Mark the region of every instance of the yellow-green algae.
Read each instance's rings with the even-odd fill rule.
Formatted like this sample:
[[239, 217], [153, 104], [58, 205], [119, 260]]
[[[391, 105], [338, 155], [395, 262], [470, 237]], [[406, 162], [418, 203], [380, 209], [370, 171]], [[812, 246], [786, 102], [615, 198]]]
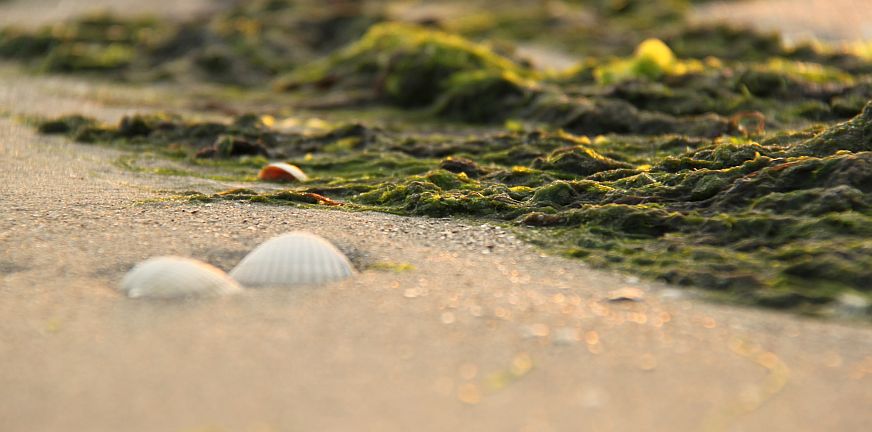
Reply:
[[[116, 126], [97, 126], [76, 116], [68, 120], [79, 129], [58, 127], [63, 121], [42, 123], [44, 132], [65, 132], [91, 140], [138, 141], [155, 145], [187, 143], [192, 158], [199, 143], [230, 132], [259, 139], [270, 152], [281, 154], [313, 175], [313, 181], [290, 191], [267, 193], [239, 190], [200, 199], [238, 199], [269, 203], [290, 202], [319, 206], [334, 200], [352, 209], [374, 209], [408, 215], [472, 217], [518, 224], [531, 240], [594, 263], [634, 272], [669, 282], [703, 287], [741, 302], [814, 311], [848, 289], [867, 294], [872, 278], [872, 199], [872, 107], [870, 103], [861, 114], [846, 122], [808, 134], [776, 135], [756, 141], [739, 137], [692, 141], [667, 136], [650, 142], [671, 146], [679, 139], [683, 148], [648, 154], [646, 165], [639, 165], [640, 154], [620, 138], [591, 140], [562, 132], [487, 133], [480, 136], [430, 139], [426, 136], [349, 125], [322, 135], [308, 136], [278, 133], [246, 116], [229, 125], [190, 123], [168, 117], [127, 118]], [[354, 136], [358, 144], [327, 152], [323, 149]]]
[[205, 80], [241, 86], [259, 85], [276, 76], [360, 36], [370, 24], [380, 19], [377, 15], [363, 14], [351, 3], [338, 7], [323, 7], [316, 2], [303, 2], [287, 0], [257, 0], [243, 2], [207, 17], [182, 22], [146, 17], [127, 18], [105, 13], [96, 13], [66, 22], [57, 23], [34, 30], [11, 27], [0, 30], [0, 58], [21, 59], [40, 71], [69, 73], [100, 72], [121, 79], [133, 81], [171, 79], [186, 81]]
[[278, 82], [279, 88], [314, 91], [313, 96], [325, 92], [355, 93], [354, 105], [366, 101], [403, 107], [424, 107], [439, 117], [466, 122], [493, 123], [516, 119], [563, 129], [577, 134], [592, 135], [612, 133], [639, 135], [676, 134], [709, 138], [740, 131], [735, 117], [738, 113], [759, 112], [769, 128], [795, 127], [814, 121], [838, 120], [856, 115], [872, 94], [872, 78], [866, 74], [854, 75], [835, 66], [778, 58], [749, 62], [723, 62], [714, 58], [702, 60], [680, 58], [662, 41], [655, 39], [644, 40], [631, 57], [589, 61], [570, 74], [551, 76], [530, 69], [524, 64], [498, 54], [488, 47], [436, 30], [404, 24], [375, 25], [362, 39], [323, 60], [297, 70]]

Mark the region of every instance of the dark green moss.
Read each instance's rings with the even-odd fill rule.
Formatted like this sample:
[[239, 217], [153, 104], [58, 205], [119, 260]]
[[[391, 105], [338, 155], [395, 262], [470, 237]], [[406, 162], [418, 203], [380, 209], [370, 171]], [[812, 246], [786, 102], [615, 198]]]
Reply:
[[538, 169], [561, 172], [579, 176], [588, 176], [599, 172], [623, 168], [629, 168], [630, 165], [607, 158], [584, 146], [578, 145], [579, 146], [567, 147], [556, 150], [541, 158], [537, 158], [533, 163], [533, 167]]
[[724, 59], [766, 60], [771, 57], [782, 55], [786, 52], [779, 34], [772, 33], [759, 33], [747, 28], [724, 25], [708, 26], [696, 26], [681, 30], [675, 34], [667, 36], [665, 40], [675, 51], [679, 56], [686, 57], [701, 58], [712, 56]]
[[[280, 88], [295, 89], [301, 86], [348, 89], [359, 88], [371, 91], [374, 98], [405, 107], [419, 107], [431, 104], [452, 86], [476, 86], [481, 92], [495, 92], [500, 95], [512, 91], [513, 84], [486, 76], [469, 77], [460, 74], [467, 72], [483, 72], [499, 74], [527, 74], [521, 66], [483, 46], [454, 35], [426, 28], [394, 23], [375, 25], [358, 41], [339, 51], [327, 59], [294, 72], [279, 83]], [[457, 89], [457, 98], [463, 98], [463, 92], [468, 96], [469, 90]]]
[[437, 103], [434, 110], [436, 114], [446, 118], [470, 122], [486, 123], [505, 119], [512, 113], [523, 107], [528, 102], [531, 95], [535, 93], [534, 84], [524, 81], [514, 74], [505, 72], [501, 73], [486, 71], [478, 71], [469, 73], [457, 74], [447, 85], [447, 90]]
[[150, 80], [172, 78], [184, 81], [203, 79], [236, 85], [248, 86], [261, 84], [280, 74], [360, 36], [369, 26], [380, 18], [343, 5], [326, 7], [281, 0], [255, 0], [217, 12], [213, 16], [185, 22], [161, 21], [149, 17], [123, 18], [105, 14], [94, 14], [32, 31], [10, 28], [0, 31], [0, 57], [27, 61], [43, 71], [67, 73], [100, 73], [127, 80]]
[[66, 134], [75, 135], [82, 129], [90, 127], [96, 124], [95, 120], [79, 115], [71, 115], [55, 119], [38, 122], [37, 128], [40, 133], [47, 134]]

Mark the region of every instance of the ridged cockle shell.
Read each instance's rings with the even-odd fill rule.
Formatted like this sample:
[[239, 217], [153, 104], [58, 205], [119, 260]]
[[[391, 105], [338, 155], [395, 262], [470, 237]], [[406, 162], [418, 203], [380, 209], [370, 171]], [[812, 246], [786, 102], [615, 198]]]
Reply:
[[239, 284], [223, 271], [209, 264], [189, 258], [170, 256], [151, 258], [136, 265], [123, 278], [120, 289], [130, 298], [170, 298], [208, 296], [215, 296], [233, 293], [241, 291]]
[[291, 232], [271, 239], [260, 245], [245, 257], [229, 274], [241, 284], [249, 287], [272, 286], [291, 286], [332, 282], [350, 277], [354, 272], [352, 265], [342, 252], [322, 237], [306, 232]]

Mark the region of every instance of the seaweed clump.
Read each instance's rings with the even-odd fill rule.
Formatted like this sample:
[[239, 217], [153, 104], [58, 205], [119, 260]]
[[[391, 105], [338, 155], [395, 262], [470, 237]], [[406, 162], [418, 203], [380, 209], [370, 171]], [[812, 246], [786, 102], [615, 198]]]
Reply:
[[[441, 216], [448, 214], [480, 216], [515, 221], [530, 227], [530, 238], [599, 264], [637, 272], [673, 283], [700, 286], [742, 302], [814, 310], [834, 300], [841, 291], [857, 291], [869, 296], [868, 250], [872, 236], [872, 202], [868, 197], [872, 187], [872, 157], [868, 151], [871, 103], [860, 116], [808, 138], [774, 144], [728, 139], [687, 151], [679, 156], [664, 156], [643, 170], [618, 160], [607, 159], [582, 146], [559, 148], [530, 161], [526, 173], [540, 179], [521, 186], [510, 183], [519, 169], [493, 167], [492, 173], [472, 182], [462, 172], [446, 179], [448, 173], [438, 172], [382, 186], [358, 197], [358, 202], [408, 213]], [[820, 152], [821, 142], [844, 148]]]
[[286, 0], [258, 0], [239, 4], [206, 18], [180, 22], [144, 17], [125, 18], [105, 13], [92, 14], [70, 21], [32, 30], [11, 27], [0, 30], [0, 57], [26, 62], [41, 71], [57, 73], [96, 73], [126, 80], [145, 81], [167, 79], [186, 81], [194, 79], [241, 86], [255, 86], [269, 81], [274, 77], [359, 37], [371, 25], [381, 19], [378, 15], [368, 14], [353, 4], [334, 5], [330, 7]]
[[[429, 22], [424, 25], [381, 21], [381, 16], [341, 8], [319, 11], [280, 0], [245, 2], [200, 24], [92, 18], [36, 32], [4, 31], [0, 37], [0, 56], [22, 59], [52, 72], [88, 71], [135, 80], [152, 69], [157, 77], [196, 71], [196, 76], [236, 85], [273, 84], [318, 108], [353, 110], [380, 104], [387, 119], [382, 129], [355, 115], [356, 121], [319, 134], [274, 128], [275, 118], [249, 114], [225, 122], [197, 121], [169, 115], [130, 116], [111, 126], [78, 115], [40, 122], [41, 132], [63, 134], [83, 142], [117, 144], [141, 153], [154, 152], [230, 173], [227, 178], [250, 181], [253, 168], [269, 159], [284, 159], [311, 174], [310, 181], [281, 192], [237, 190], [195, 199], [228, 199], [277, 204], [328, 205], [420, 216], [474, 218], [514, 225], [529, 240], [598, 266], [620, 269], [675, 284], [696, 286], [733, 301], [812, 312], [823, 311], [845, 292], [872, 300], [872, 115], [872, 63], [861, 57], [807, 47], [786, 48], [776, 36], [719, 27], [691, 28], [681, 21], [687, 2], [600, 1], [584, 3], [599, 17], [608, 17], [607, 29], [589, 29], [577, 41], [611, 40], [596, 47], [578, 47], [579, 52], [598, 51], [562, 73], [539, 71], [502, 45], [464, 38], [492, 34], [470, 23]], [[624, 30], [661, 28], [644, 17], [646, 13], [676, 25], [676, 32], [645, 31], [645, 41]], [[564, 23], [547, 11], [525, 22], [523, 31], [533, 34], [546, 23]], [[495, 23], [521, 22], [525, 17], [506, 13], [493, 16]], [[512, 35], [509, 28], [495, 28], [494, 34]]]
[[[314, 176], [311, 181], [289, 192], [225, 194], [214, 199], [240, 199], [261, 202], [331, 205], [423, 216], [463, 216], [518, 224], [529, 239], [595, 264], [630, 271], [676, 284], [697, 286], [734, 301], [817, 312], [848, 290], [870, 297], [872, 236], [872, 102], [858, 116], [830, 127], [791, 134], [773, 134], [759, 142], [743, 137], [723, 137], [710, 141], [667, 135], [645, 140], [616, 135], [593, 140], [563, 132], [524, 132], [496, 133], [475, 137], [440, 137], [385, 131], [352, 123], [317, 136], [277, 132], [248, 115], [228, 124], [194, 123], [164, 116], [129, 117], [110, 128], [77, 116], [45, 122], [40, 127], [45, 133], [67, 133], [99, 142], [150, 143], [202, 143], [204, 149], [233, 135], [259, 142], [272, 154], [281, 154]], [[663, 150], [641, 158], [650, 141]], [[245, 157], [226, 150], [225, 158]], [[339, 145], [353, 137], [356, 145]]]
[[93, 72], [114, 73], [129, 68], [134, 62], [136, 55], [136, 46], [140, 45], [147, 48], [153, 46], [164, 28], [154, 20], [146, 18], [126, 20], [122, 21], [104, 13], [82, 17], [76, 22], [48, 27], [32, 32], [8, 28], [0, 31], [0, 57], [36, 62], [41, 70], [52, 72]]
[[195, 158], [226, 158], [238, 156], [259, 156], [270, 157], [281, 156], [275, 149], [280, 140], [287, 139], [283, 135], [270, 132], [257, 116], [241, 116], [230, 124], [209, 121], [191, 122], [169, 114], [143, 115], [124, 116], [116, 125], [106, 125], [94, 119], [77, 115], [37, 121], [37, 129], [43, 134], [63, 134], [78, 142], [87, 143], [107, 143], [135, 148], [159, 149], [168, 155], [183, 155]]
[[390, 103], [406, 107], [419, 107], [432, 104], [442, 94], [448, 90], [452, 82], [464, 81], [458, 76], [466, 71], [493, 74], [515, 81], [530, 73], [509, 59], [497, 54], [487, 47], [470, 41], [459, 36], [431, 29], [399, 23], [387, 23], [374, 26], [358, 41], [344, 48], [323, 61], [315, 63], [293, 73], [278, 83], [279, 88], [291, 89], [310, 84], [319, 88], [370, 89], [376, 97]]
[[867, 99], [872, 97], [872, 83], [866, 77], [853, 75], [833, 66], [783, 59], [725, 64], [718, 59], [681, 59], [660, 39], [648, 39], [639, 44], [632, 56], [588, 61], [571, 75], [554, 77], [530, 69], [521, 61], [498, 54], [488, 46], [434, 29], [405, 24], [387, 23], [374, 26], [365, 36], [326, 59], [298, 69], [278, 81], [278, 87], [290, 91], [304, 90], [352, 95], [351, 103], [381, 103], [404, 108], [423, 108], [440, 117], [470, 123], [496, 123], [514, 119], [554, 127], [589, 136], [611, 133], [641, 135], [675, 134], [710, 138], [745, 131], [737, 119], [746, 113], [758, 113], [769, 128], [782, 129], [814, 121], [840, 120], [857, 114]]

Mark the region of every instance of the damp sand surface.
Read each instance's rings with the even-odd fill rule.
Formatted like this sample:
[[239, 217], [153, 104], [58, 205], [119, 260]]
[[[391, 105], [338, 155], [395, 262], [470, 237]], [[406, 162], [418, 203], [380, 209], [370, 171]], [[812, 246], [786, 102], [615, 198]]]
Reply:
[[160, 0], [141, 1], [135, 0], [5, 0], [0, 15], [0, 26], [5, 27], [11, 25], [27, 27], [34, 27], [53, 23], [79, 15], [85, 12], [107, 12], [124, 15], [150, 15], [176, 19], [182, 19], [201, 14], [221, 5], [231, 3], [231, 0], [186, 0], [182, 1]]
[[[33, 77], [5, 68], [0, 80], [0, 312], [0, 431], [118, 431], [457, 430], [645, 430], [842, 431], [863, 430], [872, 420], [872, 327], [862, 322], [817, 320], [769, 311], [709, 304], [689, 292], [587, 267], [580, 261], [550, 256], [514, 238], [510, 229], [460, 221], [225, 202], [206, 204], [166, 200], [184, 190], [219, 191], [240, 185], [186, 177], [157, 176], [123, 170], [116, 162], [124, 152], [38, 135], [15, 119], [18, 114], [50, 116], [76, 112], [114, 122], [124, 114], [162, 108], [174, 89], [127, 89], [78, 79]], [[290, 291], [258, 290], [214, 301], [146, 302], [125, 299], [115, 291], [120, 278], [134, 263], [154, 255], [176, 254], [197, 257], [228, 270], [258, 242], [290, 230], [309, 230], [333, 240], [363, 270], [356, 278], [339, 284]], [[636, 300], [608, 301], [619, 289]], [[125, 96], [110, 100], [100, 95], [120, 93]]]
[[[689, 292], [600, 271], [577, 261], [550, 256], [514, 238], [510, 229], [447, 220], [227, 202], [200, 204], [165, 199], [184, 190], [217, 191], [240, 185], [196, 178], [157, 176], [125, 171], [115, 163], [124, 152], [37, 135], [14, 118], [18, 114], [58, 115], [72, 110], [110, 121], [166, 96], [172, 89], [133, 89], [128, 96], [137, 106], [87, 97], [108, 92], [107, 85], [65, 78], [34, 78], [6, 69], [0, 99], [8, 113], [0, 121], [0, 177], [3, 208], [0, 217], [0, 315], [0, 429], [13, 431], [98, 430], [345, 430], [362, 426], [372, 430], [576, 430], [581, 425], [592, 430], [858, 430], [871, 421], [872, 331], [868, 324], [808, 319], [799, 316], [702, 302]], [[219, 300], [172, 303], [127, 300], [114, 291], [120, 278], [134, 263], [154, 255], [176, 254], [200, 258], [228, 270], [260, 241], [289, 230], [309, 230], [333, 240], [364, 271], [346, 283], [288, 291], [258, 290]], [[614, 289], [641, 289], [641, 301], [607, 301]]]
[[692, 16], [694, 20], [701, 22], [723, 21], [749, 25], [761, 30], [781, 32], [788, 41], [800, 41], [808, 39], [818, 39], [833, 42], [863, 40], [872, 40], [872, 8], [867, 0], [749, 0], [747, 1], [713, 1], [696, 7]]

